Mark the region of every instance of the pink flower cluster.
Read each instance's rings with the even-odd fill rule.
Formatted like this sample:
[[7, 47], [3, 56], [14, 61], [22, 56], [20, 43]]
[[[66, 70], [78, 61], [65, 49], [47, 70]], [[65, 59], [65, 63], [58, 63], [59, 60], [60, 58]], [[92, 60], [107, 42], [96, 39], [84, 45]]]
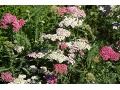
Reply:
[[111, 47], [107, 46], [106, 46], [102, 47], [102, 48], [99, 53], [100, 53], [100, 54], [104, 60], [106, 60], [110, 59], [114, 61], [118, 61], [120, 56], [120, 54], [114, 51]]
[[55, 72], [57, 73], [61, 73], [62, 74], [67, 72], [67, 65], [65, 64], [55, 64], [54, 67]]
[[66, 43], [65, 42], [61, 42], [61, 45], [60, 46], [62, 50], [66, 49], [68, 47]]
[[69, 37], [71, 33], [71, 32], [67, 30], [62, 28], [58, 28], [56, 31], [56, 34], [59, 36]]
[[84, 11], [79, 9], [75, 6], [71, 6], [73, 7], [62, 7], [58, 8], [58, 11], [59, 15], [64, 15], [66, 13], [70, 13], [74, 15], [75, 15], [75, 16], [80, 18], [81, 17], [86, 17], [86, 15]]
[[62, 8], [58, 8], [58, 11], [59, 15], [65, 15], [63, 14], [68, 12], [67, 7], [60, 7]]
[[36, 58], [34, 59], [38, 58], [38, 56], [36, 52], [34, 52], [27, 55], [29, 57]]
[[15, 79], [12, 77], [12, 73], [8, 72], [4, 73], [6, 72], [2, 72], [1, 75], [2, 80], [7, 82], [11, 82]]
[[6, 29], [7, 28], [7, 24], [11, 24], [13, 26], [13, 30], [16, 32], [20, 30], [21, 27], [22, 29], [22, 25], [23, 27], [25, 23], [24, 19], [22, 19], [18, 20], [16, 17], [16, 16], [9, 14], [11, 13], [7, 13], [2, 16], [1, 24], [2, 24], [1, 28]]
[[75, 15], [77, 16], [75, 17], [86, 17], [86, 15], [84, 11], [79, 9], [75, 6], [71, 7], [68, 7], [68, 12], [73, 13]]

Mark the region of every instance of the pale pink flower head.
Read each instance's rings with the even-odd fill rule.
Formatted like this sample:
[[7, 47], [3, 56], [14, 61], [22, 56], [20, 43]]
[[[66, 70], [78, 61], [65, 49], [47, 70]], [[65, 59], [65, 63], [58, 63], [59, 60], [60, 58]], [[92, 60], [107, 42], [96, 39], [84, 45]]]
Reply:
[[64, 42], [62, 42], [60, 46], [62, 50], [67, 48], [68, 47], [66, 43]]
[[75, 56], [74, 53], [72, 54], [68, 54], [68, 59], [70, 60], [68, 60], [73, 66], [75, 63], [75, 59], [74, 61]]
[[37, 53], [35, 52], [33, 52], [29, 54], [26, 56], [31, 57], [36, 59], [37, 57]]
[[59, 10], [58, 11], [59, 15], [63, 15], [68, 12], [67, 7], [61, 7], [57, 9]]
[[76, 12], [75, 13], [78, 18], [82, 17], [86, 17], [86, 15], [84, 11], [85, 10], [79, 10]]
[[55, 64], [54, 67], [55, 72], [57, 73], [61, 73], [62, 74], [67, 72], [67, 65], [65, 64]]
[[79, 18], [82, 17], [86, 17], [86, 15], [84, 11], [79, 9], [75, 6], [71, 7], [66, 8], [69, 10], [67, 11], [73, 14], [73, 15]]
[[71, 6], [73, 7], [67, 7], [68, 12], [73, 13], [77, 12], [78, 10], [79, 9], [75, 6]]
[[62, 28], [58, 28], [56, 31], [56, 34], [59, 36], [69, 37], [71, 33], [71, 32], [67, 30]]
[[7, 82], [11, 82], [15, 79], [12, 77], [12, 73], [8, 72], [2, 72], [1, 75], [2, 80]]

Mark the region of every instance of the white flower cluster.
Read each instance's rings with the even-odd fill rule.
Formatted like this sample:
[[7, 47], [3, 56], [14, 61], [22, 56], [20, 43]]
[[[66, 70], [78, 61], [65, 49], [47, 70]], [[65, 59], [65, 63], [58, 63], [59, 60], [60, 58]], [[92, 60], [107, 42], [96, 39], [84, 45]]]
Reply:
[[56, 31], [56, 34], [44, 34], [40, 37], [43, 39], [49, 39], [53, 41], [59, 40], [60, 41], [64, 40], [66, 38], [64, 37], [69, 37], [71, 33], [72, 32], [70, 32], [67, 30], [62, 28], [58, 28]]
[[68, 61], [69, 60], [67, 56], [65, 56], [61, 50], [57, 50], [52, 52], [47, 56], [47, 59], [49, 59], [53, 61], [54, 60], [55, 60], [60, 63], [65, 62], [63, 61]]
[[71, 51], [69, 52], [75, 52], [79, 50], [83, 50], [87, 49], [90, 50], [91, 48], [91, 46], [89, 45], [87, 40], [85, 39], [78, 39], [75, 41], [66, 43], [68, 47], [69, 47]]
[[[59, 62], [60, 63], [64, 62], [62, 61], [67, 61], [68, 59], [68, 57], [63, 54], [63, 51], [59, 50], [54, 51], [51, 52], [51, 51], [46, 52], [46, 53], [39, 52], [38, 55], [36, 52], [34, 55], [34, 53], [26, 55], [33, 58], [44, 58], [46, 59], [46, 58], [51, 60], [51, 61], [55, 60]], [[35, 65], [31, 65], [30, 68], [30, 70], [34, 72], [34, 71], [38, 70], [37, 69]], [[41, 53], [43, 54], [41, 55], [40, 53]], [[39, 57], [38, 56], [39, 53]], [[44, 56], [45, 56], [46, 57], [44, 57]]]
[[69, 37], [71, 33], [71, 32], [67, 30], [62, 28], [58, 28], [56, 31], [56, 34], [59, 36]]
[[84, 20], [79, 20], [78, 18], [72, 17], [66, 17], [65, 15], [65, 19], [59, 23], [60, 28], [61, 27], [66, 26], [66, 27], [71, 26], [73, 28], [77, 26], [81, 26], [82, 25]]
[[27, 55], [28, 57], [37, 58], [42, 58], [48, 53], [44, 53], [40, 52], [38, 53], [35, 52], [31, 53]]
[[85, 50], [86, 49], [90, 50], [91, 48], [92, 47], [88, 44], [88, 40], [84, 39], [77, 39], [77, 41], [73, 44], [75, 45], [81, 50]]
[[64, 40], [66, 38], [63, 36], [59, 36], [56, 34], [44, 34], [43, 33], [42, 38], [47, 39], [49, 39], [53, 41], [59, 40], [60, 41]]
[[[31, 84], [38, 83], [34, 80], [38, 79], [37, 76], [32, 76], [31, 79], [29, 79], [25, 80], [26, 76], [27, 75], [20, 74], [17, 79], [16, 77], [13, 82], [7, 83], [10, 84]], [[39, 81], [39, 83], [40, 83], [40, 82]]]
[[18, 78], [15, 78], [14, 81], [9, 83], [10, 84], [27, 84], [28, 83], [26, 79], [25, 81], [24, 78], [26, 78], [26, 75], [19, 75]]
[[24, 46], [15, 46], [14, 49], [17, 53], [21, 53], [24, 49]]
[[47, 53], [45, 53], [39, 52], [38, 54], [37, 52], [37, 57], [40, 58], [44, 57]]

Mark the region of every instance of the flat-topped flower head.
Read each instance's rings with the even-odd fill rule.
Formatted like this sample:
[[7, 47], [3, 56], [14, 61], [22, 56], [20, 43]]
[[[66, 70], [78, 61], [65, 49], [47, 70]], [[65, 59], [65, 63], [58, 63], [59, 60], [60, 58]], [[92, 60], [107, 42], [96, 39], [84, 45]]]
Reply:
[[67, 14], [71, 14], [75, 17], [81, 18], [82, 17], [86, 17], [86, 15], [84, 11], [79, 9], [77, 6], [71, 6], [69, 7], [62, 7], [58, 8], [58, 14], [61, 15]]
[[68, 12], [67, 7], [61, 7], [57, 9], [59, 10], [58, 11], [59, 15], [63, 15]]
[[57, 73], [61, 73], [62, 74], [67, 72], [67, 65], [65, 64], [55, 64], [54, 67], [55, 72]]
[[6, 82], [11, 82], [15, 79], [12, 77], [12, 73], [8, 72], [2, 72], [1, 75], [2, 80]]
[[118, 61], [120, 56], [120, 54], [116, 52], [110, 47], [109, 46], [106, 46], [102, 47], [102, 48], [99, 53], [100, 53], [101, 57], [102, 55], [103, 60], [107, 60], [110, 59], [114, 61]]
[[56, 34], [59, 36], [69, 37], [71, 33], [71, 32], [67, 30], [62, 28], [58, 28], [56, 31]]
[[1, 25], [2, 25], [1, 28], [6, 29], [8, 24], [11, 24], [13, 27], [14, 32], [16, 32], [20, 30], [25, 24], [25, 20], [23, 19], [18, 20], [17, 17], [9, 13], [7, 13], [2, 16]]
[[68, 61], [68, 57], [64, 55], [62, 51], [60, 50], [55, 50], [57, 51], [52, 51], [49, 55], [48, 53], [47, 59], [49, 59], [51, 61], [55, 60], [56, 61], [60, 63], [65, 62], [63, 61]]
[[29, 54], [26, 56], [31, 57], [36, 59], [37, 57], [37, 53], [35, 52], [33, 52]]
[[77, 26], [81, 26], [82, 25], [84, 20], [79, 20], [78, 18], [74, 17], [69, 17], [65, 16], [65, 17], [61, 22], [60, 21], [58, 25], [61, 27], [66, 26], [66, 27], [71, 26], [73, 28], [75, 28]]

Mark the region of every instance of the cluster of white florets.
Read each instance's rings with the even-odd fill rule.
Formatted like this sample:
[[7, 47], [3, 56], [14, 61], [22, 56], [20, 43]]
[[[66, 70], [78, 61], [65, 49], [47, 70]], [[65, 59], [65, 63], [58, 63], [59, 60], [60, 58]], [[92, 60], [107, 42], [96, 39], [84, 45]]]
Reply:
[[64, 55], [62, 51], [61, 50], [57, 50], [52, 52], [47, 56], [47, 59], [49, 59], [53, 61], [54, 60], [55, 60], [60, 63], [65, 62], [63, 61], [68, 61], [68, 57]]
[[73, 17], [69, 17], [65, 16], [66, 17], [62, 20], [64, 21], [59, 22], [58, 26], [59, 24], [60, 27], [67, 26], [65, 27], [71, 26], [73, 28], [77, 26], [81, 26], [82, 25], [84, 20], [81, 20], [77, 18]]

